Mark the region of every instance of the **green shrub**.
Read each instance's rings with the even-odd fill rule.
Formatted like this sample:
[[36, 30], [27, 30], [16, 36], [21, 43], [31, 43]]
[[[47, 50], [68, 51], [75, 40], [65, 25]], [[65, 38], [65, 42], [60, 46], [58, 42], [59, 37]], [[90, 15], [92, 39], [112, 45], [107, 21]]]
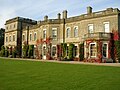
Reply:
[[67, 50], [67, 43], [61, 43], [62, 50], [62, 54], [63, 58], [66, 58], [67, 54], [66, 52]]
[[1, 46], [0, 56], [3, 57], [5, 56], [5, 47], [3, 46]]
[[8, 57], [9, 55], [9, 53], [8, 49], [5, 49], [5, 57]]
[[12, 57], [15, 58], [16, 58], [17, 53], [17, 49], [16, 46], [12, 52]]
[[73, 60], [74, 56], [73, 55], [74, 44], [70, 43], [68, 49], [68, 55], [70, 60]]
[[29, 57], [32, 57], [33, 56], [34, 46], [35, 45], [29, 45], [28, 54]]
[[28, 55], [28, 50], [29, 46], [28, 45], [24, 45], [22, 50], [23, 52], [23, 57], [27, 57]]

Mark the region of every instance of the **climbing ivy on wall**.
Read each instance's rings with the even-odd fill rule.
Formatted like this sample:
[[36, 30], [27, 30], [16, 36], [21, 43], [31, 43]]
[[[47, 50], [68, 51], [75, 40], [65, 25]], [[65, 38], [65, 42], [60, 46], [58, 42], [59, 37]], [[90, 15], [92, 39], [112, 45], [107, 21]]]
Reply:
[[73, 51], [74, 47], [74, 44], [70, 43], [68, 49], [68, 55], [70, 60], [72, 60], [74, 58], [73, 53], [74, 49]]
[[66, 58], [67, 54], [66, 53], [67, 47], [67, 43], [61, 43], [62, 50], [62, 54], [63, 58]]
[[115, 47], [114, 51], [115, 49], [115, 59], [119, 61], [120, 63], [120, 40], [116, 40], [114, 43]]
[[78, 46], [80, 47], [80, 52], [79, 50], [80, 54], [79, 57], [81, 62], [83, 59], [84, 61], [84, 43], [82, 43]]

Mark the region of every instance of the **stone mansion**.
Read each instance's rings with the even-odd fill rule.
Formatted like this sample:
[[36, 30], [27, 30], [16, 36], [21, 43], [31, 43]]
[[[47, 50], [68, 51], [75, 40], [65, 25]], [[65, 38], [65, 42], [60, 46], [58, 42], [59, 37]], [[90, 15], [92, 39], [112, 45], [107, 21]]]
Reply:
[[[5, 24], [5, 33], [4, 46], [10, 48], [14, 49], [16, 46], [20, 56], [23, 56], [23, 49], [24, 45], [34, 45], [34, 58], [47, 59], [61, 59], [61, 57], [65, 58], [69, 58], [69, 53], [72, 52], [73, 60], [80, 60], [80, 56], [82, 56], [84, 61], [103, 62], [109, 61], [113, 62], [115, 60], [115, 56], [113, 50], [114, 50], [114, 46], [113, 42], [120, 39], [120, 34], [119, 36], [120, 30], [120, 10], [117, 8], [108, 8], [104, 10], [96, 12], [92, 12], [92, 7], [88, 6], [90, 7], [87, 7], [87, 13], [72, 17], [68, 17], [67, 14], [67, 10], [63, 10], [62, 14], [58, 13], [56, 19], [49, 19], [49, 17], [45, 16], [43, 21], [36, 21], [31, 19], [19, 17], [16, 17], [12, 19], [7, 20]], [[71, 51], [69, 51], [70, 47], [69, 46], [71, 45], [75, 47], [71, 47]], [[82, 47], [79, 46], [82, 45]]]

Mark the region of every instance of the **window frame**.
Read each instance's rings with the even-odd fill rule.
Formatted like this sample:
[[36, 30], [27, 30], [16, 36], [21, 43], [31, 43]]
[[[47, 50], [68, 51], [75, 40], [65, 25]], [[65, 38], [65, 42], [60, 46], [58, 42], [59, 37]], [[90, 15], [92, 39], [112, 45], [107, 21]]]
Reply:
[[8, 37], [6, 35], [6, 42], [8, 42]]
[[[103, 22], [103, 29], [105, 33], [110, 33], [110, 22]], [[108, 25], [106, 29], [106, 26], [104, 26], [108, 24]], [[106, 30], [107, 29], [107, 30]]]
[[37, 39], [37, 34], [38, 33], [34, 32], [34, 41], [38, 40]]
[[[108, 58], [108, 44], [107, 42], [105, 43], [103, 43], [102, 46], [102, 56], [103, 58]], [[106, 52], [106, 57], [103, 55], [103, 48], [104, 44], [106, 44], [107, 45]]]
[[[56, 46], [52, 46], [52, 55], [53, 57], [56, 56], [57, 52], [57, 47]], [[54, 48], [56, 49], [53, 49]], [[53, 53], [53, 51], [54, 51], [54, 52]]]
[[[78, 26], [75, 26], [74, 29], [74, 37], [78, 37], [78, 30]], [[77, 29], [75, 29], [76, 27]], [[77, 30], [77, 32], [75, 31]]]
[[[71, 36], [71, 29], [72, 28], [68, 27], [66, 29], [66, 38], [70, 38]], [[69, 33], [68, 31], [69, 29]]]
[[[58, 33], [57, 28], [52, 28], [52, 36], [52, 40], [57, 40], [57, 33]], [[54, 33], [53, 32], [54, 30], [56, 33], [56, 34]], [[55, 37], [54, 38], [54, 36], [55, 36]]]
[[[94, 33], [94, 24], [88, 24], [88, 32], [89, 34]], [[92, 29], [90, 29], [90, 26], [92, 26]], [[91, 32], [91, 30], [92, 30], [92, 31]]]
[[11, 34], [9, 37], [9, 42], [13, 41], [12, 40]]
[[[92, 58], [96, 58], [97, 56], [97, 48], [96, 47], [97, 43], [95, 42], [91, 43], [89, 45], [89, 54], [90, 56], [88, 57]], [[95, 45], [94, 49], [95, 47], [96, 52], [91, 52], [92, 50], [91, 49], [91, 45], [94, 44]], [[94, 57], [93, 55], [92, 57], [91, 53], [95, 53]]]
[[15, 41], [15, 34], [13, 34], [13, 41]]
[[29, 34], [30, 39], [28, 40], [32, 41], [32, 33]]

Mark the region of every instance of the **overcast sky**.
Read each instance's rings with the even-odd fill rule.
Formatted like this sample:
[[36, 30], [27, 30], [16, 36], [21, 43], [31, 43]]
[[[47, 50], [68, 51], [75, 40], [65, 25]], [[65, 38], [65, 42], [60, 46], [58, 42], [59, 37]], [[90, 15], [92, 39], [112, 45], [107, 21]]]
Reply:
[[0, 28], [3, 28], [6, 20], [19, 16], [21, 17], [30, 18], [38, 21], [39, 20], [43, 20], [44, 16], [47, 15], [50, 17], [48, 18], [56, 18], [58, 13], [62, 13], [63, 10], [67, 10], [68, 12], [68, 16], [74, 16], [82, 14], [85, 14], [86, 12], [86, 8], [87, 6], [91, 6], [93, 9], [93, 11], [98, 11], [103, 10], [110, 7], [117, 8], [119, 8], [120, 10], [120, 0], [0, 0]]

